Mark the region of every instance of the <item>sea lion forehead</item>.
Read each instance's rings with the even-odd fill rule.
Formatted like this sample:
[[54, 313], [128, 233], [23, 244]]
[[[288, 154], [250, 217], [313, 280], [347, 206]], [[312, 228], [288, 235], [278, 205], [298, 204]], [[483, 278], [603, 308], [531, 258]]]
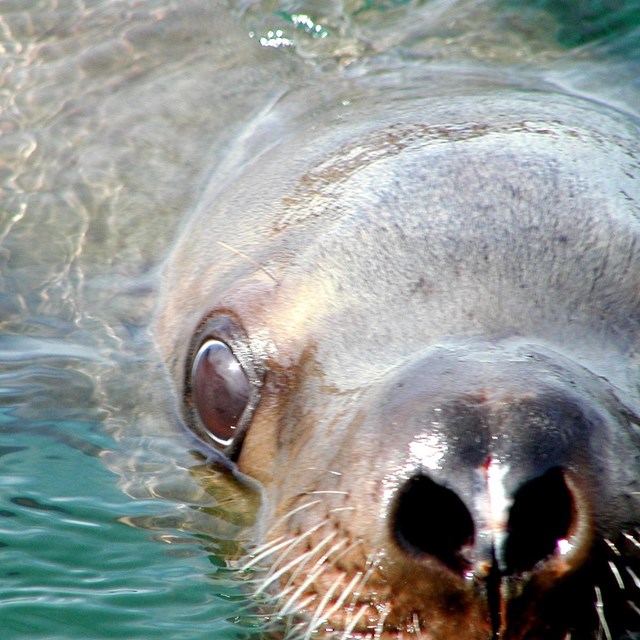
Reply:
[[[502, 145], [524, 155], [533, 155], [541, 150], [549, 151], [555, 145], [554, 154], [565, 154], [571, 142], [582, 144], [599, 144], [603, 141], [591, 131], [557, 121], [529, 120], [504, 121], [493, 125], [483, 122], [462, 120], [435, 124], [413, 122], [397, 124], [374, 130], [343, 145], [301, 176], [291, 190], [282, 198], [283, 212], [274, 222], [273, 227], [276, 232], [282, 231], [290, 226], [310, 220], [319, 215], [321, 211], [328, 215], [327, 205], [338, 196], [354, 176], [380, 162], [391, 162], [398, 157], [418, 158], [422, 150], [427, 158], [430, 151], [441, 145], [447, 145], [447, 154], [451, 154], [457, 143], [488, 138], [498, 146]], [[409, 183], [413, 180], [412, 173], [406, 173], [404, 182]]]
[[[537, 242], [548, 259], [550, 230], [562, 239], [562, 228], [587, 230], [592, 225], [614, 239], [636, 234], [638, 207], [637, 162], [631, 143], [634, 127], [621, 117], [590, 113], [589, 127], [581, 125], [583, 108], [563, 99], [564, 117], [554, 117], [553, 110], [533, 102], [525, 119], [506, 115], [505, 104], [493, 105], [484, 125], [477, 110], [456, 115], [423, 114], [425, 122], [418, 121], [421, 109], [398, 115], [401, 122], [370, 124], [327, 134], [320, 120], [314, 132], [319, 141], [314, 147], [292, 148], [288, 138], [271, 148], [269, 164], [254, 161], [213, 182], [172, 258], [165, 282], [170, 293], [159, 324], [161, 344], [173, 342], [184, 353], [194, 327], [216, 306], [230, 306], [246, 322], [249, 333], [266, 329], [281, 346], [331, 340], [332, 358], [341, 353], [353, 363], [353, 349], [359, 350], [364, 336], [377, 336], [371, 347], [388, 349], [387, 339], [398, 335], [409, 350], [417, 321], [421, 322], [420, 335], [436, 336], [435, 326], [447, 326], [450, 331], [485, 333], [488, 324], [497, 332], [514, 329], [503, 322], [527, 313], [514, 298], [506, 309], [484, 297], [485, 316], [475, 307], [476, 326], [469, 326], [468, 292], [477, 297], [483, 238], [493, 266], [502, 261], [502, 268], [486, 274], [507, 299], [512, 290], [503, 286], [508, 271], [528, 260], [501, 241], [500, 234], [516, 222], [530, 230], [521, 242]], [[418, 255], [408, 237], [431, 238], [429, 250]], [[397, 324], [394, 313], [404, 307], [407, 311]], [[465, 257], [464, 237], [472, 251]], [[339, 333], [333, 319], [340, 316]], [[409, 310], [418, 303], [419, 315]], [[568, 252], [584, 249], [574, 244]], [[630, 253], [620, 244], [620, 255]], [[204, 231], [209, 244], [202, 247]], [[353, 330], [361, 332], [354, 342]]]
[[[617, 154], [616, 167], [625, 160], [625, 149], [607, 146], [572, 129], [552, 124], [543, 129], [526, 125], [505, 131], [462, 136], [443, 145], [410, 143], [361, 166], [342, 184], [323, 184], [321, 193], [311, 187], [305, 199], [283, 215], [297, 257], [289, 264], [283, 283], [301, 281], [314, 302], [293, 295], [282, 308], [283, 315], [300, 317], [300, 308], [313, 309], [316, 316], [308, 320], [310, 326], [324, 317], [341, 317], [346, 335], [360, 323], [359, 336], [374, 334], [384, 325], [391, 339], [396, 331], [408, 345], [414, 332], [406, 325], [419, 320], [422, 335], [438, 336], [438, 327], [446, 326], [452, 332], [496, 333], [517, 327], [526, 333], [532, 310], [541, 322], [564, 323], [567, 317], [543, 316], [563, 313], [583, 305], [597, 309], [599, 293], [616, 294], [627, 312], [637, 303], [635, 271], [638, 266], [634, 239], [638, 234], [638, 187], [631, 171], [611, 173], [612, 154]], [[596, 287], [584, 279], [585, 268], [599, 268], [611, 258]], [[470, 308], [477, 322], [474, 326], [469, 315]], [[327, 304], [317, 303], [324, 294]]]

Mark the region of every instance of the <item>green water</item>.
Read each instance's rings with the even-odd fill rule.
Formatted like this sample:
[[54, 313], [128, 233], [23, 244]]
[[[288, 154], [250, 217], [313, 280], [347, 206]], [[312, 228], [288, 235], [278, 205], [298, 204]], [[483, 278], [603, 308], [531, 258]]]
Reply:
[[[113, 475], [103, 467], [99, 459], [41, 434], [11, 433], [12, 429], [2, 435], [0, 447], [3, 480], [0, 513], [0, 540], [2, 559], [0, 574], [2, 638], [185, 638], [236, 637], [237, 633], [223, 621], [232, 615], [234, 605], [218, 597], [210, 577], [216, 570], [197, 541], [185, 539], [175, 548], [152, 539], [148, 532], [131, 527], [121, 521], [124, 515], [147, 517], [162, 514], [163, 503], [129, 500], [115, 487]], [[61, 431], [80, 435], [85, 444], [100, 448], [110, 444], [90, 423], [56, 424]]]
[[[1, 638], [32, 638], [237, 638], [246, 625], [230, 623], [243, 608], [243, 599], [236, 586], [224, 574], [223, 564], [212, 554], [213, 540], [184, 533], [179, 527], [182, 521], [174, 503], [157, 499], [133, 499], [127, 496], [105, 463], [105, 456], [126, 456], [105, 430], [103, 422], [58, 417], [83, 407], [55, 407], [34, 413], [16, 394], [20, 391], [36, 405], [39, 397], [66, 382], [66, 392], [59, 392], [62, 399], [74, 383], [62, 368], [58, 371], [42, 362], [42, 352], [35, 359], [25, 352], [3, 352], [4, 357], [20, 355], [21, 365], [0, 376], [0, 399], [10, 395], [14, 406], [0, 412], [0, 589]], [[96, 416], [95, 408], [84, 406], [87, 417]], [[52, 389], [42, 388], [47, 375]]]
[[595, 91], [628, 112], [638, 113], [640, 90], [640, 0], [622, 0], [612, 3], [518, 0], [495, 2], [262, 2], [239, 4], [203, 1], [135, 0], [6, 0], [0, 3], [0, 522], [0, 638], [8, 640], [81, 638], [182, 639], [246, 637], [262, 624], [248, 609], [242, 588], [223, 560], [252, 519], [243, 496], [229, 499], [237, 508], [221, 508], [231, 489], [221, 497], [218, 478], [203, 483], [185, 436], [157, 412], [155, 393], [166, 399], [171, 392], [149, 363], [149, 337], [145, 329], [151, 318], [159, 265], [200, 190], [211, 161], [275, 92], [315, 73], [332, 72], [359, 59], [365, 69], [371, 52], [415, 60], [492, 60], [516, 70], [544, 68], [543, 76], [580, 91]]

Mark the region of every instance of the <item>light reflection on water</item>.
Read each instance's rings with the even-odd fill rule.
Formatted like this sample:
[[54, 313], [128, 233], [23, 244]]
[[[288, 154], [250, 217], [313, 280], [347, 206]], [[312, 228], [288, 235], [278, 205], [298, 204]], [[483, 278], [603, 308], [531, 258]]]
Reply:
[[[0, 414], [0, 618], [3, 638], [184, 638], [237, 637], [255, 622], [230, 624], [242, 612], [245, 600], [217, 556], [240, 538], [238, 525], [224, 523], [230, 518], [183, 467], [186, 460], [192, 465], [183, 436], [152, 416], [148, 389], [154, 386], [143, 339], [152, 304], [155, 268], [196, 191], [217, 124], [210, 107], [221, 87], [203, 82], [218, 60], [211, 50], [216, 7], [207, 2], [123, 1], [67, 2], [14, 2], [0, 5]], [[199, 533], [204, 530], [221, 533], [219, 538]]]
[[[219, 638], [243, 636], [261, 621], [242, 614], [247, 602], [218, 556], [236, 554], [250, 524], [254, 496], [241, 495], [190, 455], [185, 438], [154, 404], [163, 381], [146, 362], [146, 325], [151, 313], [158, 264], [205, 180], [209, 163], [274, 92], [319, 67], [332, 71], [365, 56], [420, 57], [425, 61], [497, 60], [504, 66], [540, 61], [548, 65], [568, 54], [567, 44], [558, 41], [553, 13], [507, 4], [499, 19], [491, 19], [494, 3], [450, 2], [241, 3], [231, 17], [221, 3], [192, 0], [111, 0], [75, 1], [21, 0], [0, 5], [0, 539], [0, 618], [3, 638]], [[605, 67], [617, 72], [585, 74], [574, 59], [549, 71], [553, 76], [585, 90], [599, 84], [617, 87], [612, 100], [626, 110], [639, 89], [629, 84], [628, 60], [618, 57]], [[603, 51], [637, 53], [639, 16], [624, 5], [624, 30], [613, 17], [596, 35], [612, 38]], [[244, 41], [280, 31], [293, 45], [293, 52], [266, 52]]]

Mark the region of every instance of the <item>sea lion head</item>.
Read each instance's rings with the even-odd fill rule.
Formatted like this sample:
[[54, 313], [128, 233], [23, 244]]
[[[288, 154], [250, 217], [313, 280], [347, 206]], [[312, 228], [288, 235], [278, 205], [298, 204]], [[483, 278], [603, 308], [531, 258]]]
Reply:
[[250, 126], [251, 132], [218, 169], [167, 265], [156, 337], [184, 406], [184, 421], [199, 439], [265, 488], [261, 541], [247, 565], [257, 570], [257, 592], [270, 596], [269, 606], [292, 636], [458, 639], [631, 637], [640, 631], [638, 357], [640, 310], [640, 199], [636, 124], [589, 102], [557, 95], [535, 95], [490, 87], [449, 98], [435, 90], [428, 100], [406, 92], [376, 108], [368, 99], [344, 101], [338, 96], [312, 110], [308, 95], [288, 97]]

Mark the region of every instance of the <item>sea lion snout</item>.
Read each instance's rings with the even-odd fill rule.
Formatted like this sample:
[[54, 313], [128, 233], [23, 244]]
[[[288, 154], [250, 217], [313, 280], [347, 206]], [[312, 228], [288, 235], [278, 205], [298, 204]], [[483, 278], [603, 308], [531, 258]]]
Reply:
[[[444, 348], [402, 370], [378, 391], [357, 439], [377, 442], [380, 450], [371, 472], [383, 488], [381, 510], [387, 531], [381, 537], [370, 531], [359, 531], [385, 551], [387, 579], [400, 584], [405, 576], [424, 571], [430, 582], [449, 583], [447, 598], [469, 596], [493, 623], [495, 633], [508, 627], [508, 606], [529, 609], [533, 619], [541, 591], [549, 592], [580, 568], [589, 556], [594, 528], [608, 525], [593, 518], [613, 519], [611, 487], [620, 486], [620, 479], [611, 477], [612, 463], [605, 458], [616, 422], [614, 400], [605, 388], [577, 365], [525, 349], [515, 352], [497, 348], [480, 352]], [[381, 522], [359, 521], [357, 525], [374, 530]]]
[[[290, 442], [282, 439], [278, 467], [288, 472], [275, 474], [268, 488], [269, 503], [278, 506], [269, 518], [265, 556], [273, 566], [266, 574], [264, 587], [282, 595], [282, 615], [295, 614], [307, 600], [313, 603], [304, 625], [323, 625], [337, 632], [350, 628], [355, 633], [380, 624], [398, 637], [428, 630], [431, 638], [559, 638], [571, 627], [580, 638], [597, 624], [593, 584], [604, 590], [615, 575], [601, 576], [603, 538], [616, 547], [634, 514], [630, 483], [634, 462], [631, 447], [624, 447], [619, 433], [627, 428], [625, 411], [606, 382], [567, 357], [530, 345], [497, 344], [437, 347], [390, 372], [349, 404], [356, 406], [342, 416], [334, 412], [328, 396], [324, 419], [295, 413], [300, 420]], [[306, 419], [315, 421], [316, 431], [310, 434]]]

